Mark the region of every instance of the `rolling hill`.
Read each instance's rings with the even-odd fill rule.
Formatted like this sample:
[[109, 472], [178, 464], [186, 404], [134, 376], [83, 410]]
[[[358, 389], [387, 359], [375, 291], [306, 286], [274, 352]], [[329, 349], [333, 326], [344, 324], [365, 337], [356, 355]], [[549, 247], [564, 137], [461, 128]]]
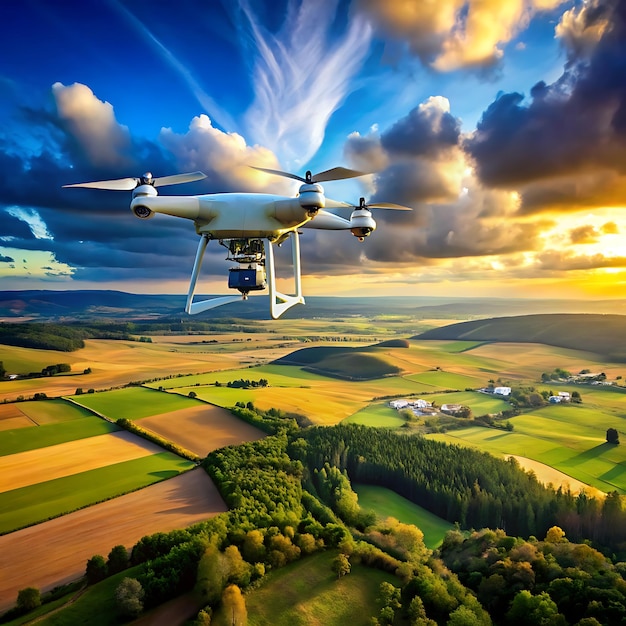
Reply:
[[429, 330], [412, 338], [419, 340], [453, 340], [524, 343], [540, 343], [559, 347], [596, 353], [611, 361], [618, 362], [626, 362], [626, 315], [606, 314], [538, 314], [467, 321]]
[[323, 346], [299, 349], [275, 361], [274, 364], [303, 366], [307, 370], [329, 376], [350, 380], [369, 380], [399, 374], [401, 369], [388, 361], [384, 354], [378, 354], [374, 346], [359, 348]]

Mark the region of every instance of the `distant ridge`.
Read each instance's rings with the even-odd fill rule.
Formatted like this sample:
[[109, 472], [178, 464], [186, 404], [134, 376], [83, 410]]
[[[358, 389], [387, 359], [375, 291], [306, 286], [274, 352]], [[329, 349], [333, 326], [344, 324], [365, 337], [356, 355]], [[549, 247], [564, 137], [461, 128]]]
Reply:
[[626, 362], [626, 315], [604, 314], [538, 314], [486, 319], [457, 323], [427, 331], [412, 338], [420, 340], [456, 340], [521, 343], [540, 343], [559, 347], [592, 352], [614, 362]]

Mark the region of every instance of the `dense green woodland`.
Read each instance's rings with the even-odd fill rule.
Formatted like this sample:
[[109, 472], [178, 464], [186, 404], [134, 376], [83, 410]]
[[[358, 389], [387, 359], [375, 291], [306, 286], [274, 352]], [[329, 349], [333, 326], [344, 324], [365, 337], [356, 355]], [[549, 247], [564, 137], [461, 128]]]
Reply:
[[[546, 489], [511, 462], [500, 461], [482, 453], [450, 447], [416, 437], [394, 435], [387, 431], [355, 426], [282, 430], [259, 441], [213, 451], [203, 462], [231, 510], [192, 528], [143, 537], [131, 550], [129, 578], [117, 587], [118, 609], [124, 620], [193, 588], [205, 606], [195, 624], [206, 624], [211, 613], [234, 596], [245, 602], [239, 591], [261, 584], [267, 572], [323, 549], [338, 554], [332, 565], [336, 576], [349, 575], [350, 563], [358, 563], [394, 574], [396, 583], [381, 585], [378, 613], [371, 625], [473, 625], [506, 624], [587, 626], [626, 623], [626, 563], [618, 562], [613, 553], [621, 548], [626, 519], [621, 497], [613, 493], [603, 505]], [[388, 486], [449, 519], [461, 521], [460, 530], [449, 531], [439, 552], [433, 553], [425, 547], [420, 529], [391, 519], [377, 521], [374, 514], [360, 508], [350, 480]], [[118, 546], [107, 558], [96, 554], [87, 564], [87, 580], [91, 585], [124, 568]], [[586, 543], [575, 542], [589, 511], [594, 509], [600, 529], [597, 546], [613, 558]], [[73, 606], [68, 606], [63, 613], [71, 625]], [[507, 530], [461, 530], [491, 526]]]

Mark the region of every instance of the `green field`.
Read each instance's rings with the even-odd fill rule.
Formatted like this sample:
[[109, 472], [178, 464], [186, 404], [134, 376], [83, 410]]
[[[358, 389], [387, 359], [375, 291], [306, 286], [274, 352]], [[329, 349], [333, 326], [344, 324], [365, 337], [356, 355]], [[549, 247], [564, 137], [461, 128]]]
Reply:
[[77, 418], [67, 422], [45, 425], [37, 427], [20, 428], [1, 432], [0, 439], [0, 456], [31, 450], [109, 433], [119, 430], [117, 426], [95, 416]]
[[541, 462], [585, 483], [606, 492], [616, 490], [626, 494], [626, 448], [622, 445], [617, 446], [606, 443], [606, 429], [613, 426], [623, 433], [626, 428], [625, 419], [597, 408], [570, 404], [548, 406], [510, 419], [515, 432], [504, 432], [476, 427], [454, 431], [444, 434], [428, 435], [428, 437], [451, 443], [474, 446], [498, 456], [514, 454], [522, 456]]
[[369, 405], [345, 419], [342, 423], [358, 424], [373, 427], [377, 427], [397, 429], [404, 425], [406, 421], [397, 410], [388, 406], [388, 402], [380, 402]]
[[443, 389], [462, 390], [469, 388], [475, 389], [484, 386], [485, 382], [483, 378], [475, 377], [438, 370], [434, 370], [412, 375], [405, 378], [415, 382], [422, 383]]
[[486, 414], [493, 414], [512, 408], [507, 402], [491, 395], [477, 392], [454, 392], [444, 394], [429, 396], [428, 400], [436, 403], [440, 405], [447, 403], [466, 405], [470, 407], [475, 416]]
[[19, 409], [39, 425], [61, 423], [83, 418], [93, 416], [92, 412], [84, 408], [77, 406], [72, 403], [62, 399], [52, 399], [41, 401], [28, 401], [19, 403]]
[[[370, 626], [372, 617], [380, 611], [376, 601], [380, 584], [386, 581], [399, 586], [398, 579], [384, 572], [356, 564], [352, 565], [351, 573], [338, 580], [331, 567], [336, 551], [329, 551], [310, 556], [268, 574], [259, 588], [245, 594], [248, 617], [248, 626], [293, 626], [315, 624], [327, 626]], [[219, 621], [222, 616], [217, 613], [215, 623], [231, 623]]]
[[176, 394], [169, 394], [141, 387], [127, 387], [127, 388], [92, 394], [84, 394], [77, 396], [72, 396], [73, 400], [82, 405], [116, 420], [120, 418], [136, 419], [186, 408], [192, 406], [196, 406], [196, 401]]
[[424, 533], [424, 543], [428, 548], [433, 549], [440, 545], [447, 531], [452, 529], [453, 525], [401, 496], [393, 491], [383, 487], [358, 484], [353, 484], [353, 489], [358, 495], [360, 508], [374, 510], [378, 518], [383, 520], [390, 516], [403, 523], [416, 525]]
[[9, 491], [0, 494], [0, 533], [6, 533], [129, 492], [174, 476], [193, 467], [193, 463], [168, 452], [164, 452], [129, 461]]

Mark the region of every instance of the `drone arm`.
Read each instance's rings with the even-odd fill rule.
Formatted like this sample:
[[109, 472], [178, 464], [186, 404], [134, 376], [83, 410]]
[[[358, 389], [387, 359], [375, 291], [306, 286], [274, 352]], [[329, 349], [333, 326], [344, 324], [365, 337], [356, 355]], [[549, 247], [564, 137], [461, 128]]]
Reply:
[[351, 227], [351, 221], [327, 211], [321, 209], [313, 219], [305, 224], [302, 225], [302, 228], [318, 229], [323, 230], [349, 230]]

